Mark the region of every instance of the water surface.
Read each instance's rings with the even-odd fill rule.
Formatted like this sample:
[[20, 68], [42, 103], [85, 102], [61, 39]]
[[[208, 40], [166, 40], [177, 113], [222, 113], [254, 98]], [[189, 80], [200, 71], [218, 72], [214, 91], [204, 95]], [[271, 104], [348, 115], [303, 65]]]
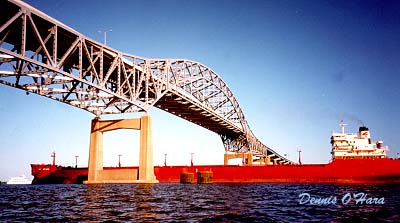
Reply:
[[[191, 185], [183, 184], [169, 184], [141, 185], [0, 185], [0, 222], [400, 222], [400, 185], [341, 185], [319, 184], [195, 184]], [[380, 202], [371, 204], [367, 203], [368, 198], [381, 198]], [[355, 199], [354, 194], [364, 193], [366, 200]], [[299, 194], [306, 193], [311, 198], [301, 200]], [[347, 195], [350, 199], [341, 200]]]

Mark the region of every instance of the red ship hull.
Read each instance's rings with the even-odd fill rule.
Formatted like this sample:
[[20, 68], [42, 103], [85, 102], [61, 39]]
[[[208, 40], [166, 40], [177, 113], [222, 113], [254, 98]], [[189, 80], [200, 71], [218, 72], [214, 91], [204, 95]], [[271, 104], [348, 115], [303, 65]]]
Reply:
[[[212, 182], [217, 183], [322, 183], [400, 183], [400, 159], [392, 159], [384, 158], [382, 159], [361, 159], [339, 160], [326, 164], [283, 165], [255, 165], [251, 166], [223, 165], [182, 166], [155, 166], [154, 169], [155, 176], [160, 183], [180, 183], [180, 179], [181, 173], [193, 173], [194, 178], [193, 181], [197, 182], [197, 172], [212, 171]], [[57, 166], [48, 164], [32, 164], [32, 174], [34, 177], [33, 184], [39, 184], [43, 183], [48, 184], [57, 183], [61, 184], [72, 183], [81, 183], [87, 179], [87, 168], [78, 168]], [[126, 169], [136, 169], [139, 167], [120, 167]], [[112, 166], [104, 169], [115, 169]]]

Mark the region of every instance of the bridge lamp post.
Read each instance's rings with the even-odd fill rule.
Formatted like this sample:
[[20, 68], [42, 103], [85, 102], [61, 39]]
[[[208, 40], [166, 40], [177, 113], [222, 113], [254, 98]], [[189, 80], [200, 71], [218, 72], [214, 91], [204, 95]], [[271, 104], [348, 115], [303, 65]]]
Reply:
[[167, 160], [166, 162], [167, 157], [167, 153], [164, 154], [165, 157], [164, 162], [164, 166], [167, 166]]
[[107, 45], [107, 32], [112, 32], [112, 29], [108, 29], [110, 30], [100, 30], [97, 32], [101, 34], [102, 32], [104, 35], [104, 45]]

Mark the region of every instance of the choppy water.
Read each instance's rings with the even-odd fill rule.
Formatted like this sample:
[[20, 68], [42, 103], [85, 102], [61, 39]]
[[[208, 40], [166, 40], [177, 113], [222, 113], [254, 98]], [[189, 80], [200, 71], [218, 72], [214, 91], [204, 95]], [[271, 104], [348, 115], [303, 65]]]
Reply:
[[[154, 185], [0, 185], [0, 222], [400, 222], [400, 185], [342, 185], [312, 184], [210, 184], [206, 185], [162, 184]], [[375, 197], [378, 204], [367, 204], [367, 200], [356, 204], [357, 200], [348, 196], [353, 196], [358, 193], [368, 194], [366, 198]], [[308, 203], [305, 194], [302, 201], [299, 196], [302, 192], [311, 195]], [[314, 202], [319, 204], [310, 204], [311, 197], [317, 198]], [[336, 204], [333, 199], [336, 198]]]

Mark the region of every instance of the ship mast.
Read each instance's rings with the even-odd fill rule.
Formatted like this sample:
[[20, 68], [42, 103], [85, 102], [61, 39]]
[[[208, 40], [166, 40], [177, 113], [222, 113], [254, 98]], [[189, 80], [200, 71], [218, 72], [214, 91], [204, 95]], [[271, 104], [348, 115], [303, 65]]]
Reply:
[[345, 126], [348, 125], [344, 123], [342, 119], [340, 123], [341, 124], [339, 124], [341, 128], [342, 132], [342, 134], [345, 134]]
[[77, 160], [79, 156], [77, 155], [75, 155], [75, 157], [76, 163], [75, 168], [77, 168]]
[[298, 159], [299, 165], [302, 165], [301, 160], [301, 155], [300, 155], [302, 151], [300, 150], [302, 149], [298, 149], [298, 152], [299, 156], [298, 154], [299, 161]]
[[55, 162], [56, 154], [54, 150], [51, 156], [53, 158], [53, 162], [52, 165], [55, 166]]

